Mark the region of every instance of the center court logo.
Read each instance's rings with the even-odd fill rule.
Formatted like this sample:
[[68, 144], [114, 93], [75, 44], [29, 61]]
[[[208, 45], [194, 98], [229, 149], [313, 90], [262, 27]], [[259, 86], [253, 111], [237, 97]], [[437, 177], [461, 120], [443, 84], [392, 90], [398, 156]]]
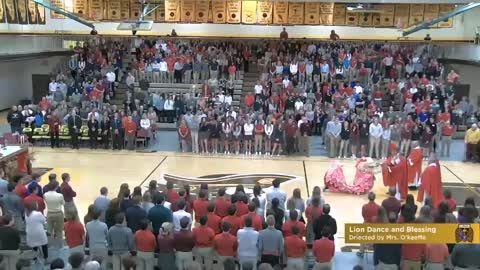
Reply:
[[458, 228], [455, 230], [455, 234], [456, 242], [459, 243], [472, 243], [474, 238], [474, 231], [470, 224], [459, 224]]

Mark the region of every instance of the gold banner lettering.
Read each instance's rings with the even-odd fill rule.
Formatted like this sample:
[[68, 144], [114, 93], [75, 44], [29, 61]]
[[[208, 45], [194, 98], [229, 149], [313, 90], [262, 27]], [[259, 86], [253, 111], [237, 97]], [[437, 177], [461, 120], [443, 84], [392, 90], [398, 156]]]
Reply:
[[[62, 10], [66, 9], [65, 8], [64, 1], [62, 0], [50, 0], [50, 3], [52, 6]], [[64, 16], [53, 11], [50, 11], [50, 14], [51, 18], [56, 19], [62, 19], [66, 18]]]
[[288, 22], [288, 2], [274, 2], [273, 23], [276, 24], [287, 24]]
[[195, 20], [195, 0], [182, 0], [181, 3], [181, 21], [184, 22], [194, 22]]
[[346, 15], [346, 25], [351, 26], [357, 26], [359, 24], [358, 13], [354, 12], [348, 12], [347, 10]]
[[304, 11], [305, 9], [305, 19], [304, 23], [307, 24], [311, 24], [315, 25], [319, 24], [319, 22], [320, 16], [319, 18], [320, 10], [320, 3], [316, 2], [307, 2], [306, 1]]
[[89, 12], [92, 19], [96, 21], [105, 19], [104, 18], [104, 10], [103, 1], [101, 0], [89, 0], [89, 8], [90, 12]]
[[408, 21], [409, 26], [417, 25], [418, 24], [422, 22], [423, 22], [424, 14], [424, 8], [425, 8], [424, 4], [411, 4], [410, 6], [410, 10], [409, 23]]
[[255, 24], [257, 21], [257, 2], [255, 1], [242, 1], [242, 23], [249, 24]]
[[410, 5], [406, 4], [396, 4], [395, 7], [394, 26], [398, 28], [405, 28], [408, 26], [408, 22], [410, 11]]
[[5, 7], [7, 22], [13, 24], [17, 24], [18, 22], [17, 10], [16, 3], [14, 0], [5, 0]]
[[[37, 23], [37, 19], [36, 4], [34, 1], [28, 1], [28, 20], [29, 24], [35, 24]], [[1, 6], [1, 2], [0, 4]], [[1, 16], [1, 12], [0, 14]]]
[[210, 1], [201, 0], [203, 1], [198, 1], [196, 2], [195, 13], [196, 11], [195, 21], [201, 23], [207, 23], [208, 21], [208, 15], [209, 11]]
[[288, 14], [288, 23], [296, 25], [303, 24], [304, 20], [304, 3], [292, 2], [293, 3], [289, 3]]
[[28, 19], [27, 4], [27, 0], [17, 0], [17, 7], [19, 23], [22, 24], [28, 24]]
[[323, 14], [333, 14], [334, 10], [334, 3], [319, 3], [320, 7], [320, 13]]
[[180, 19], [180, 5], [179, 0], [166, 0], [165, 3], [165, 21], [168, 22], [178, 22]]
[[88, 17], [87, 6], [87, 0], [74, 0], [73, 12], [80, 15], [81, 16], [86, 17], [84, 16]]
[[358, 25], [361, 26], [366, 27], [374, 25], [373, 24], [372, 19], [372, 13], [360, 13], [358, 16]]
[[225, 23], [226, 21], [226, 3], [223, 1], [213, 1], [211, 2], [212, 12], [209, 14], [212, 14], [212, 21], [215, 23]]
[[257, 4], [257, 23], [260, 24], [272, 24], [272, 23], [273, 15], [272, 17], [273, 6], [272, 2], [268, 2], [258, 1]]
[[336, 4], [334, 5], [333, 16], [333, 25], [345, 25], [346, 17], [346, 5], [344, 4]]
[[155, 14], [156, 12], [155, 21], [158, 22], [165, 22], [165, 3], [164, 1], [160, 1], [159, 3], [159, 7], [157, 8]]
[[241, 1], [230, 1], [226, 3], [227, 7], [227, 23], [234, 23], [232, 24], [240, 23], [241, 19]]
[[[118, 0], [108, 0], [107, 7], [107, 19], [110, 20], [120, 20], [121, 18], [121, 2]], [[137, 6], [139, 5], [137, 2]]]

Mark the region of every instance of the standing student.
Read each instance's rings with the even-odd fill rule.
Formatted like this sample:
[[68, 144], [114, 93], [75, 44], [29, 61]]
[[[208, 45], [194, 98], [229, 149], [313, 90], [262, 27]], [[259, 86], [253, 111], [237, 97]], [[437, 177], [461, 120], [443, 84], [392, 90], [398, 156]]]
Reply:
[[307, 248], [306, 242], [302, 238], [299, 227], [293, 225], [292, 230], [292, 235], [286, 237], [284, 243], [285, 254], [287, 258], [287, 268], [293, 270], [301, 270], [305, 269], [305, 255]]
[[96, 149], [97, 147], [98, 138], [99, 132], [99, 125], [98, 121], [95, 117], [95, 115], [93, 112], [90, 116], [90, 119], [89, 119], [87, 124], [88, 128], [88, 134], [90, 141], [90, 148], [92, 149]]
[[193, 261], [193, 255], [192, 251], [195, 245], [194, 239], [192, 233], [190, 229], [191, 221], [192, 220], [185, 216], [180, 219], [180, 227], [181, 227], [180, 231], [176, 232], [174, 236], [175, 244], [176, 265], [178, 270], [185, 270], [187, 265]]
[[215, 232], [207, 225], [208, 219], [206, 214], [199, 219], [200, 226], [193, 229], [192, 233], [195, 244], [194, 252], [196, 260], [203, 265], [203, 267], [207, 269], [211, 269], [213, 262], [213, 241], [215, 236]]
[[0, 250], [0, 255], [2, 255], [4, 264], [8, 267], [5, 269], [17, 269], [16, 265], [20, 254], [20, 233], [15, 227], [12, 219], [10, 215], [5, 215], [0, 218], [2, 222], [0, 228], [0, 243], [2, 243]]
[[48, 210], [47, 213], [47, 230], [54, 239], [58, 240], [61, 245], [63, 237], [64, 225], [64, 215], [63, 208], [65, 204], [64, 197], [62, 194], [57, 192], [58, 182], [54, 181], [56, 182], [51, 183], [51, 189], [44, 194], [44, 199]]
[[118, 213], [115, 218], [115, 225], [109, 229], [107, 236], [107, 240], [109, 251], [112, 257], [113, 270], [121, 270], [123, 269], [121, 265], [122, 260], [131, 254], [136, 254], [134, 247], [135, 246], [134, 241], [132, 230], [125, 225], [125, 215], [122, 213]]
[[77, 218], [76, 213], [67, 213], [66, 216], [66, 221], [64, 225], [65, 236], [66, 242], [69, 248], [70, 254], [77, 253], [85, 254], [84, 253], [85, 235], [85, 231], [84, 227], [81, 222]]
[[242, 265], [245, 263], [249, 263], [253, 264], [253, 270], [256, 270], [258, 252], [258, 248], [259, 232], [255, 231], [252, 226], [252, 221], [251, 217], [246, 216], [244, 221], [245, 227], [239, 230], [237, 234], [237, 239], [238, 245], [237, 254], [239, 263]]
[[75, 149], [79, 149], [78, 141], [78, 137], [80, 133], [80, 130], [82, 123], [81, 117], [77, 115], [75, 109], [72, 109], [72, 110], [68, 119], [67, 120], [68, 127], [69, 131], [69, 135], [71, 136], [71, 140], [72, 148]]
[[153, 269], [154, 263], [154, 253], [156, 246], [157, 242], [154, 235], [148, 227], [148, 219], [142, 219], [139, 223], [139, 230], [136, 231], [134, 237], [135, 243], [137, 250], [137, 270], [148, 270]]
[[267, 217], [266, 221], [268, 228], [259, 232], [258, 248], [262, 263], [269, 263], [273, 267], [274, 267], [280, 264], [280, 257], [283, 253], [284, 243], [282, 232], [276, 228], [276, 221], [274, 216], [271, 215]]
[[108, 254], [107, 245], [107, 241], [108, 229], [107, 224], [99, 220], [101, 212], [95, 209], [92, 215], [92, 220], [85, 225], [86, 229], [86, 244], [89, 248], [89, 252], [90, 258], [98, 257], [102, 259], [102, 264], [106, 266], [106, 259]]
[[231, 226], [228, 222], [224, 222], [222, 226], [222, 233], [215, 236], [214, 241], [214, 245], [213, 245], [219, 264], [223, 264], [226, 260], [235, 258], [237, 251], [238, 245], [236, 236], [230, 235], [230, 230]]
[[67, 173], [63, 173], [61, 176], [62, 180], [62, 184], [60, 186], [60, 191], [62, 194], [64, 198], [65, 203], [64, 208], [65, 215], [70, 214], [74, 215], [78, 220], [78, 214], [76, 206], [74, 202], [74, 198], [75, 198], [77, 194], [76, 193], [72, 188], [70, 184], [70, 175]]

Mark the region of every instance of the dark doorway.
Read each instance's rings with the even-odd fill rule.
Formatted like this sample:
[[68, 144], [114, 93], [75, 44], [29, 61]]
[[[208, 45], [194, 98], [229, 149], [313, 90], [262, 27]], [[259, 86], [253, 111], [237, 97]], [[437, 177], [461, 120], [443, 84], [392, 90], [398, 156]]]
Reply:
[[32, 77], [33, 99], [33, 103], [38, 103], [41, 99], [43, 97], [48, 95], [49, 88], [49, 84], [51, 79], [51, 76], [46, 74], [33, 74]]
[[[465, 97], [469, 97], [470, 87], [470, 85], [468, 84], [455, 84], [454, 87], [454, 98], [459, 101], [461, 101], [462, 97], [467, 96]], [[470, 101], [473, 102], [475, 101]]]

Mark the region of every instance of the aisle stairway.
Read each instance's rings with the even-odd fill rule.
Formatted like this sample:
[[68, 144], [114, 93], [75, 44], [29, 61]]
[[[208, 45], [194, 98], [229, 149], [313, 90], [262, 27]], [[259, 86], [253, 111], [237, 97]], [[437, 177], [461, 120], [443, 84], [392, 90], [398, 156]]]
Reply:
[[260, 74], [258, 72], [257, 65], [254, 63], [250, 63], [249, 68], [249, 72], [245, 73], [244, 75], [243, 86], [241, 96], [240, 105], [241, 103], [240, 108], [244, 109], [245, 107], [244, 100], [245, 96], [249, 93], [254, 92], [254, 88], [256, 84], [259, 79]]

